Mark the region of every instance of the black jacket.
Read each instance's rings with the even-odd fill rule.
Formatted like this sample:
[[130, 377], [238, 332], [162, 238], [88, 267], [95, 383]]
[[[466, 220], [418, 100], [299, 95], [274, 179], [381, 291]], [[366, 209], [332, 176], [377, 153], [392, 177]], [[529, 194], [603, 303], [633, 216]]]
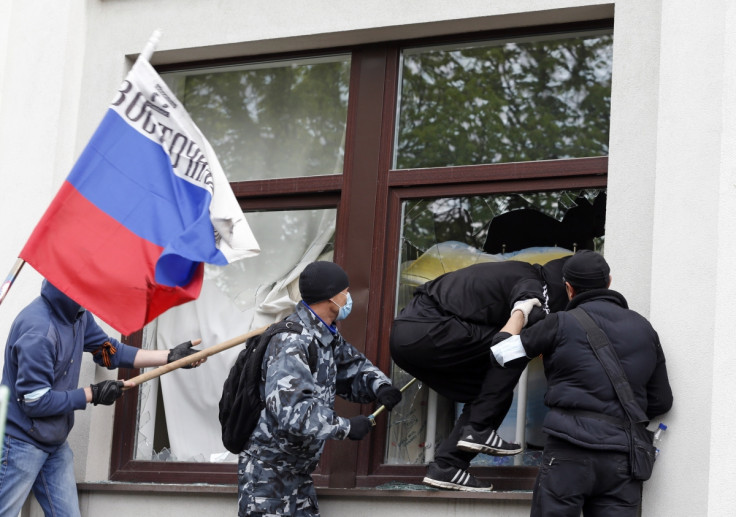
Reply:
[[[539, 298], [543, 304], [547, 299], [548, 309], [552, 312], [563, 309], [567, 300], [564, 289], [561, 270], [568, 257], [549, 261], [543, 266], [514, 261], [492, 262], [475, 264], [440, 276], [418, 287], [415, 291], [413, 298], [396, 319], [408, 321], [424, 321], [455, 317], [465, 322], [482, 325], [501, 327], [507, 320], [515, 301], [532, 298]], [[530, 321], [535, 321], [544, 316], [542, 309], [536, 308]]]
[[[592, 351], [583, 329], [573, 316], [563, 311], [549, 316], [537, 324], [522, 330], [521, 340], [528, 357], [543, 355], [548, 385], [544, 403], [551, 408], [544, 421], [544, 432], [586, 448], [628, 451], [628, 440], [624, 428], [609, 421], [588, 416], [573, 415], [563, 410], [580, 410], [603, 414], [625, 422], [626, 416], [606, 372]], [[673, 399], [668, 379], [664, 355], [656, 331], [644, 317], [629, 309], [623, 295], [611, 290], [597, 289], [577, 295], [568, 305], [567, 310], [580, 306], [585, 310], [605, 333], [619, 358], [637, 401], [649, 418], [665, 413], [671, 408]], [[494, 339], [494, 344], [509, 335], [503, 332]]]

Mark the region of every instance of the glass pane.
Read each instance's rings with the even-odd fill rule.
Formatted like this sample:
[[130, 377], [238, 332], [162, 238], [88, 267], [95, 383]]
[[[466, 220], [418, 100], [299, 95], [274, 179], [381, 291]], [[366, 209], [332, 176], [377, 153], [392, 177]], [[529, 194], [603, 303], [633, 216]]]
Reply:
[[[207, 265], [201, 294], [196, 300], [169, 310], [143, 329], [143, 347], [150, 349], [168, 349], [191, 339], [202, 338], [202, 344], [199, 348], [214, 346], [281, 319], [292, 312], [299, 297], [298, 276], [307, 264], [316, 260], [333, 260], [336, 209], [317, 209], [251, 213], [245, 214], [262, 250], [260, 255], [235, 262], [224, 267]], [[236, 346], [209, 357], [204, 366], [191, 370], [176, 370], [140, 385], [135, 455], [136, 460], [230, 462], [238, 460], [223, 447], [218, 416], [218, 405], [224, 381], [242, 346]]]
[[401, 169], [541, 160], [608, 155], [612, 55], [612, 33], [597, 33], [517, 39], [478, 43], [473, 45], [407, 49], [402, 54], [401, 87], [395, 148], [394, 167]]
[[340, 55], [320, 58], [294, 60], [161, 74], [212, 145], [230, 181], [238, 181], [335, 174], [342, 174], [350, 68], [350, 55]]
[[[576, 249], [593, 249], [602, 252], [604, 243], [606, 190], [586, 189], [516, 194], [512, 193], [462, 197], [406, 200], [402, 206], [402, 224], [398, 282], [396, 288], [396, 315], [404, 308], [418, 286], [443, 274], [481, 262], [516, 260], [542, 264]], [[449, 432], [461, 409], [460, 405], [431, 393], [420, 383], [415, 383], [407, 392], [402, 403], [389, 414], [389, 428], [385, 462], [396, 464], [421, 464], [427, 462], [427, 450], [435, 448]], [[532, 361], [528, 370], [526, 425], [527, 451], [517, 457], [501, 457], [477, 456], [473, 464], [492, 465], [538, 464], [541, 457], [541, 423], [546, 410], [542, 399], [547, 386], [540, 361]], [[515, 441], [517, 397], [498, 431], [508, 441]], [[403, 385], [412, 377], [394, 365], [391, 374], [395, 385]]]

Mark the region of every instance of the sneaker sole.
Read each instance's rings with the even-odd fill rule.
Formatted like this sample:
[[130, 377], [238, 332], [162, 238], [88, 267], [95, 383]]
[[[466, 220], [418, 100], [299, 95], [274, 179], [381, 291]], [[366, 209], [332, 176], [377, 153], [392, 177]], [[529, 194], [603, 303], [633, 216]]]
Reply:
[[457, 444], [457, 447], [462, 450], [472, 452], [482, 453], [494, 456], [505, 456], [516, 455], [522, 453], [524, 449], [521, 447], [517, 449], [511, 449], [507, 450], [503, 449], [497, 449], [477, 443], [460, 440]]
[[423, 478], [423, 483], [427, 485], [435, 487], [444, 489], [460, 491], [477, 492], [487, 492], [492, 491], [493, 488], [492, 485], [486, 488], [472, 487], [437, 480], [427, 477]]

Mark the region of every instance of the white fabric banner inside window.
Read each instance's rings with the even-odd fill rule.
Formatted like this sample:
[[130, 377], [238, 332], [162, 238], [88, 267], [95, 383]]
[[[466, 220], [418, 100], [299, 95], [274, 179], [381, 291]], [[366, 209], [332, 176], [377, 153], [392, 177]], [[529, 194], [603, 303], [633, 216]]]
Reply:
[[[262, 249], [260, 256], [243, 260], [224, 267], [207, 266], [201, 294], [198, 299], [167, 311], [156, 320], [155, 349], [168, 349], [191, 339], [202, 338], [200, 349], [217, 344], [283, 318], [294, 310], [295, 303], [299, 301], [298, 276], [307, 264], [316, 260], [332, 260], [332, 240], [334, 235], [336, 209], [252, 213], [247, 218]], [[237, 346], [210, 357], [204, 365], [192, 370], [177, 370], [160, 377], [164, 409], [156, 407], [156, 386], [141, 392], [136, 460], [163, 459], [183, 461], [236, 461], [237, 457], [228, 453], [222, 444], [218, 408], [223, 383], [242, 346]], [[165, 412], [171, 454], [160, 454], [153, 442], [157, 409]]]

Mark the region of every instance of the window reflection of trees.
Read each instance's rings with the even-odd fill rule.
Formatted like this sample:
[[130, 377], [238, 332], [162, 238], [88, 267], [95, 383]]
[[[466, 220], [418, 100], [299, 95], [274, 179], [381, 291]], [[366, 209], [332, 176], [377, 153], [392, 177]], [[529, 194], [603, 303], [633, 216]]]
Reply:
[[396, 156], [396, 168], [434, 167], [607, 155], [608, 145], [612, 56], [612, 34], [600, 34], [580, 37], [484, 44], [462, 47], [404, 51]]
[[250, 67], [222, 68], [202, 73], [168, 74], [167, 79], [195, 121], [212, 145], [230, 180], [235, 181], [341, 173], [344, 153], [344, 133], [346, 124], [350, 65], [349, 56], [335, 56], [328, 58], [256, 65]]

